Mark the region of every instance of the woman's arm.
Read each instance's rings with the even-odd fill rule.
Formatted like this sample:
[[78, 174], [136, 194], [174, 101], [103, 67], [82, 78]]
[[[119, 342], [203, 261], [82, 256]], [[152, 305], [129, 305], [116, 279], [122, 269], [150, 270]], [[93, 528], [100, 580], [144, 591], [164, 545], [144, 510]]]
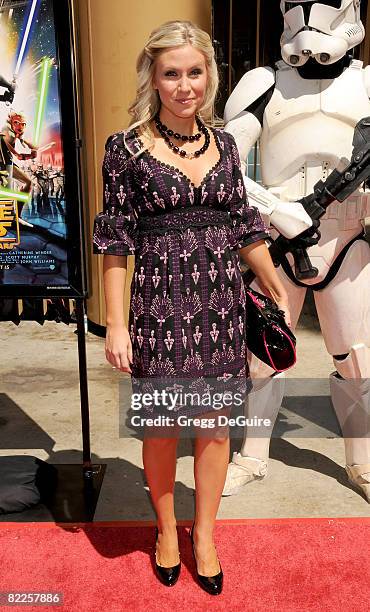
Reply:
[[123, 301], [126, 282], [127, 270], [127, 256], [104, 255], [103, 264], [103, 279], [106, 310], [106, 339], [105, 348], [107, 360], [115, 367], [123, 371], [131, 372], [129, 362], [132, 363], [132, 348], [131, 341], [128, 330], [124, 322], [124, 301]]
[[108, 137], [105, 146], [105, 152], [102, 168], [102, 173], [104, 193], [103, 202], [103, 210], [97, 214], [94, 220], [93, 239], [93, 253], [103, 255], [103, 277], [106, 311], [106, 338], [105, 349], [106, 357], [113, 367], [132, 373], [128, 363], [133, 363], [133, 354], [130, 335], [124, 321], [124, 295], [127, 271], [127, 255], [135, 254], [136, 242], [136, 217], [133, 205], [133, 198], [135, 191], [132, 173], [131, 157], [123, 142], [123, 133], [116, 133]]
[[263, 288], [272, 298], [281, 310], [285, 311], [285, 318], [288, 325], [291, 326], [291, 321], [289, 309], [288, 295], [277, 273], [264, 240], [260, 240], [240, 249], [239, 252], [241, 257], [255, 273], [258, 279], [260, 284]]

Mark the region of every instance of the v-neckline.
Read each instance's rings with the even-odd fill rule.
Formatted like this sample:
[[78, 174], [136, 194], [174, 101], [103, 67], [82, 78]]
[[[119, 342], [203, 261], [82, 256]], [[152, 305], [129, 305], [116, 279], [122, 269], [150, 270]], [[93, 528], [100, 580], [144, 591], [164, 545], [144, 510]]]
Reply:
[[[220, 140], [218, 135], [213, 127], [208, 128], [212, 131], [219, 154], [219, 158], [216, 162], [207, 172], [203, 178], [199, 185], [195, 185], [194, 183], [182, 170], [175, 166], [167, 163], [154, 156], [146, 149], [143, 151], [143, 155], [145, 155], [159, 165], [168, 169], [172, 170], [176, 172], [183, 177], [194, 190], [200, 190], [207, 181], [210, 175], [214, 172], [221, 162], [223, 158], [223, 152], [220, 144]], [[141, 140], [136, 131], [135, 135], [142, 148], [144, 146]]]

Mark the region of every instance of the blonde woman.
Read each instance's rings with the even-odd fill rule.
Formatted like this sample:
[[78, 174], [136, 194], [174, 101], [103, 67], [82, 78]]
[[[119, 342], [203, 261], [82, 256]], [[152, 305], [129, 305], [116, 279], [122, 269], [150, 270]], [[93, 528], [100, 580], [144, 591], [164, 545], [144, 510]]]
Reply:
[[[265, 244], [266, 228], [257, 210], [248, 204], [237, 148], [231, 135], [210, 125], [218, 83], [217, 68], [209, 35], [191, 22], [171, 21], [152, 32], [137, 60], [138, 85], [136, 99], [129, 110], [133, 118], [130, 129], [116, 133], [108, 138], [103, 166], [104, 190], [104, 209], [94, 220], [94, 253], [104, 254], [104, 285], [106, 305], [106, 358], [114, 368], [131, 373], [132, 382], [141, 379], [154, 384], [167, 376], [189, 380], [195, 389], [209, 388], [208, 383], [234, 383], [236, 389], [248, 390], [245, 339], [245, 295], [240, 268], [240, 254], [289, 318], [287, 295], [279, 280]], [[147, 426], [143, 443], [143, 464], [157, 518], [155, 564], [157, 576], [165, 585], [172, 586], [177, 581], [181, 566], [174, 509], [174, 490], [179, 415], [199, 416], [214, 423], [216, 414], [229, 415], [231, 406], [185, 405], [180, 402], [169, 413], [168, 406], [141, 408], [145, 417], [168, 413], [175, 422], [172, 435], [165, 437]], [[192, 421], [194, 438], [195, 516], [191, 535], [199, 585], [208, 592], [216, 595], [222, 591], [223, 573], [213, 541], [214, 526], [229, 460], [229, 438], [227, 426], [214, 427], [212, 435], [203, 436], [199, 423]], [[132, 284], [128, 329], [123, 320], [123, 298], [126, 276], [126, 256], [135, 253], [135, 269]]]

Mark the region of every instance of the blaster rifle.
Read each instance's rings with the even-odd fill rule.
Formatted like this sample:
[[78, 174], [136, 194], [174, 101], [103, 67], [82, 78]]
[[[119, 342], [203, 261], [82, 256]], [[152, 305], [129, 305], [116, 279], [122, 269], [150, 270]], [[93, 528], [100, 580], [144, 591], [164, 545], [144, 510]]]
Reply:
[[[275, 266], [279, 266], [283, 257], [289, 252], [293, 255], [294, 261], [296, 278], [300, 280], [314, 278], [318, 275], [318, 269], [312, 266], [306, 248], [306, 244], [316, 244], [321, 236], [318, 228], [320, 219], [325, 213], [330, 204], [334, 201], [342, 202], [361, 186], [370, 176], [370, 117], [365, 117], [356, 124], [352, 143], [353, 150], [350, 162], [344, 158], [341, 159], [340, 166], [332, 171], [325, 181], [320, 180], [314, 187], [313, 193], [298, 200], [313, 220], [313, 226], [296, 237], [290, 240], [281, 235], [269, 246], [269, 251]], [[339, 168], [344, 166], [344, 170]]]

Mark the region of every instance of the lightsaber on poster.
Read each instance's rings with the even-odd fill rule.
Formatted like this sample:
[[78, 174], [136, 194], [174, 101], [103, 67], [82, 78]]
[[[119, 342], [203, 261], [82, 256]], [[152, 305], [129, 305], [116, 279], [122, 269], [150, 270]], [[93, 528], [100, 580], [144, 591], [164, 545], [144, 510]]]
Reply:
[[7, 189], [5, 187], [1, 187], [3, 188], [0, 188], [0, 200], [6, 199], [7, 201], [10, 198], [26, 203], [29, 201], [31, 194], [29, 193], [21, 192], [13, 190]]
[[47, 97], [49, 78], [52, 62], [52, 58], [45, 58], [42, 62], [40, 81], [39, 97], [38, 102], [38, 107], [36, 117], [36, 123], [34, 139], [35, 145], [37, 146], [39, 142], [41, 129], [42, 120], [44, 115]]
[[47, 144], [46, 144], [41, 147], [38, 148], [38, 153], [43, 152], [55, 146], [56, 143], [55, 142], [51, 142]]
[[14, 74], [14, 79], [16, 79], [18, 75], [24, 56], [31, 29], [32, 24], [35, 14], [37, 6], [41, 0], [32, 0], [32, 2], [23, 37]]

